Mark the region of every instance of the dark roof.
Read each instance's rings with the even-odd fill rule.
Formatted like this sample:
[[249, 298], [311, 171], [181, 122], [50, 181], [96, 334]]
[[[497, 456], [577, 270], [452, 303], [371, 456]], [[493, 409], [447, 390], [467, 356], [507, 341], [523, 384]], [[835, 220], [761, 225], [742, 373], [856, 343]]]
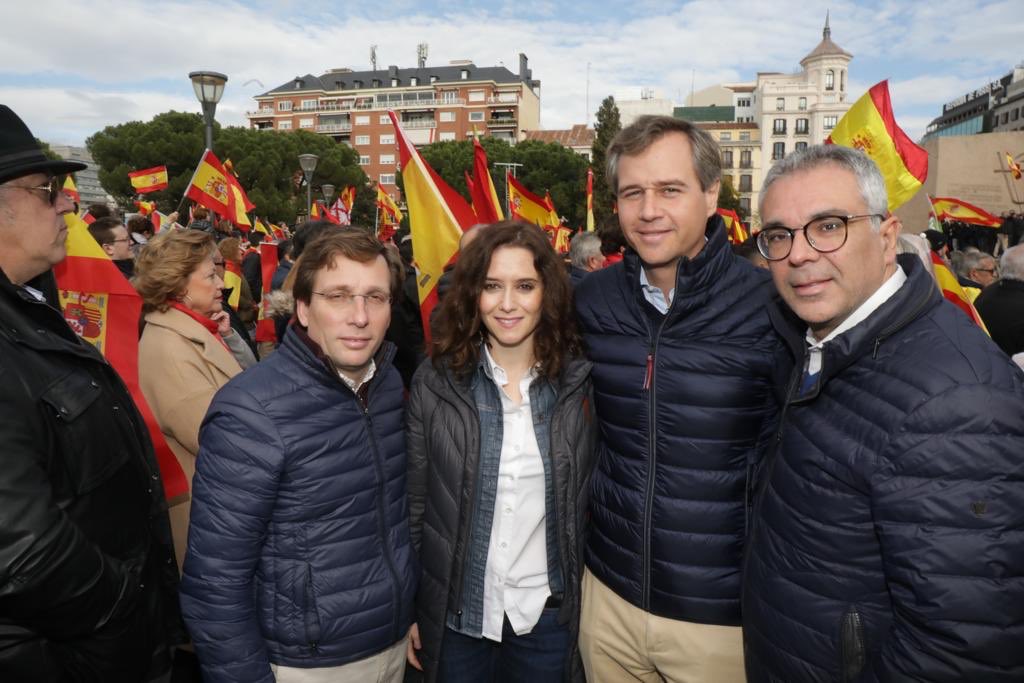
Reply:
[[698, 127], [705, 130], [757, 130], [760, 126], [754, 122], [695, 122]]
[[829, 25], [829, 18], [827, 12], [825, 25], [823, 31], [823, 37], [821, 42], [809, 53], [800, 61], [801, 66], [810, 59], [825, 56], [844, 56], [852, 58], [854, 56], [844, 50], [831, 40], [831, 31]]
[[[419, 85], [429, 85], [431, 76], [436, 76], [438, 82], [450, 83], [462, 81], [461, 74], [462, 70], [469, 70], [468, 81], [493, 81], [497, 83], [517, 83], [521, 81], [521, 77], [503, 66], [493, 67], [479, 67], [472, 63], [417, 68], [406, 68], [390, 67], [386, 69], [359, 71], [336, 70], [326, 72], [319, 76], [308, 74], [294, 78], [287, 82], [257, 97], [288, 92], [315, 91], [347, 91], [356, 89], [355, 81], [361, 81], [362, 89], [372, 89], [374, 79], [379, 80], [381, 85], [376, 87], [389, 87], [392, 78], [398, 78], [399, 86], [409, 86], [412, 78], [417, 77]], [[527, 80], [528, 85], [533, 86], [539, 82]], [[531, 75], [528, 70], [526, 75], [529, 80]]]
[[593, 145], [595, 135], [595, 131], [584, 124], [576, 124], [571, 129], [553, 130], [538, 130], [524, 131], [524, 140], [532, 140], [550, 143], [557, 143], [565, 147], [589, 147]]
[[682, 119], [693, 122], [730, 122], [735, 120], [735, 107], [731, 106], [694, 106], [692, 107], [674, 107], [673, 112], [673, 117]]

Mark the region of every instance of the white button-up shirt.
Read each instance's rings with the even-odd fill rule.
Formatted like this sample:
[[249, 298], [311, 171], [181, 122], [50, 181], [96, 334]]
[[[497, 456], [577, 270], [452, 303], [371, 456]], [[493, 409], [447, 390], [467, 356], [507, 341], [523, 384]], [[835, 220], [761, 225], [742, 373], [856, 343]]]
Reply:
[[504, 390], [509, 381], [506, 372], [496, 364], [484, 344], [485, 357], [501, 398], [503, 417], [503, 432], [496, 497], [484, 581], [482, 636], [501, 642], [505, 614], [517, 635], [529, 633], [539, 619], [549, 594], [546, 530], [546, 486], [544, 468], [533, 424], [528, 388], [537, 376], [533, 369], [521, 379], [519, 387], [522, 400], [516, 405]]

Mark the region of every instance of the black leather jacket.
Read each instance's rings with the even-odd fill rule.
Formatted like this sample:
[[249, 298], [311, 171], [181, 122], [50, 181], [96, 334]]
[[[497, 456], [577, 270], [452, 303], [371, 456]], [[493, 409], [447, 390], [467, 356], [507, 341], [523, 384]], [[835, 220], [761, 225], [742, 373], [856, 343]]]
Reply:
[[177, 578], [159, 472], [145, 426], [120, 378], [92, 346], [78, 339], [58, 311], [13, 284], [0, 272], [0, 559], [0, 680], [7, 682], [88, 681], [139, 681], [167, 666], [166, 647], [182, 640], [176, 595]]

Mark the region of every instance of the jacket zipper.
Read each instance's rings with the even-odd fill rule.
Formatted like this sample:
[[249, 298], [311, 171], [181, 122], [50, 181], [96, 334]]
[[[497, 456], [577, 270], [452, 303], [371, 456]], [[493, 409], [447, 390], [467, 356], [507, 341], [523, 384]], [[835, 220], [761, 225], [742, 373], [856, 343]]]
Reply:
[[[672, 305], [670, 305], [651, 340], [647, 360], [643, 389], [648, 391], [649, 409], [648, 437], [649, 443], [648, 469], [644, 503], [642, 569], [641, 608], [645, 611], [650, 611], [651, 558], [651, 520], [653, 513], [653, 501], [656, 472], [657, 453], [656, 448], [657, 407], [655, 391], [655, 364], [660, 337], [672, 311]], [[672, 298], [675, 304], [676, 297]]]

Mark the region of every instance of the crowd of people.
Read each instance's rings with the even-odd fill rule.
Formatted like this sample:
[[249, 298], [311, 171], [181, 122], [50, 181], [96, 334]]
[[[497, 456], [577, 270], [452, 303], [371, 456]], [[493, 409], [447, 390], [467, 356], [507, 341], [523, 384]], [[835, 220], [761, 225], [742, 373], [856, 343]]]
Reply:
[[[0, 581], [0, 681], [400, 682], [610, 682], [1020, 681], [1024, 676], [1024, 476], [1024, 373], [1009, 357], [1024, 351], [1024, 245], [1010, 246], [998, 257], [968, 244], [947, 257], [986, 327], [943, 298], [928, 252], [950, 246], [903, 233], [877, 166], [860, 151], [831, 145], [808, 147], [772, 165], [759, 198], [763, 227], [747, 244], [731, 247], [716, 208], [722, 170], [717, 143], [702, 129], [672, 117], [644, 116], [621, 131], [608, 148], [608, 180], [617, 198], [619, 238], [576, 235], [566, 264], [537, 227], [510, 220], [465, 231], [456, 262], [440, 279], [433, 317], [421, 320], [413, 240], [384, 245], [366, 229], [308, 222], [279, 245], [279, 266], [265, 288], [257, 249], [199, 207], [187, 225], [154, 233], [143, 222], [97, 215], [89, 231], [144, 302], [139, 328], [139, 386], [188, 482], [187, 493], [167, 501], [147, 428], [124, 383], [96, 349], [70, 330], [53, 292], [51, 269], [66, 257], [64, 215], [75, 210], [60, 181], [82, 164], [48, 158], [16, 113], [0, 105]], [[259, 305], [275, 322], [277, 343], [255, 344], [253, 332]]]

